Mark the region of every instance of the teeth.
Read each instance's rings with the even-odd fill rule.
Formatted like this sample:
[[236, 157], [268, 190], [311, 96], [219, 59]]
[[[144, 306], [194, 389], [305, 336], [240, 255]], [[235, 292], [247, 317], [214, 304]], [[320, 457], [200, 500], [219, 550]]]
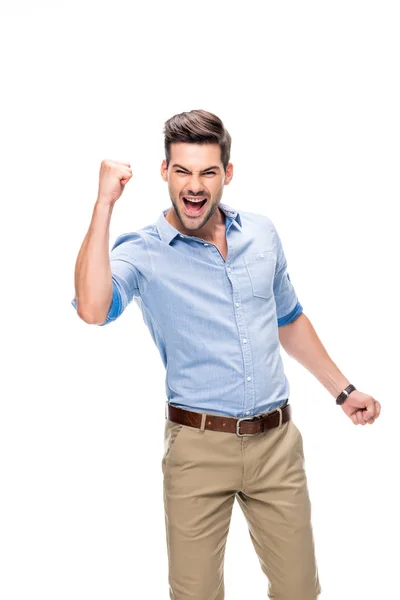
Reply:
[[195, 203], [201, 202], [206, 199], [205, 198], [199, 199], [192, 199], [188, 197], [185, 197], [185, 199]]

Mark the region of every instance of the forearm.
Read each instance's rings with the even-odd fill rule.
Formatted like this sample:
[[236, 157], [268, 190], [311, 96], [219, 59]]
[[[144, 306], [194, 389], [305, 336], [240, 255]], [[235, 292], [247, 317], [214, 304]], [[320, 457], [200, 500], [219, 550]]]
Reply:
[[306, 315], [303, 313], [291, 323], [279, 327], [279, 338], [282, 346], [289, 355], [294, 358], [316, 377], [332, 396], [337, 397], [340, 393], [350, 382], [341, 372], [337, 366], [329, 356], [310, 321]]
[[101, 204], [97, 201], [94, 207], [90, 225], [77, 257], [75, 268], [75, 289], [78, 315], [87, 322], [102, 322], [105, 318], [112, 299], [112, 280], [109, 256], [109, 227], [113, 208]]

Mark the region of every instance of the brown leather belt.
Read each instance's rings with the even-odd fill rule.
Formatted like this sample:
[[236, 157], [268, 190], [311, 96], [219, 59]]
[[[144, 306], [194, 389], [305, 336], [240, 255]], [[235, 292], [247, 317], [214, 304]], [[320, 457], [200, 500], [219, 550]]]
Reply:
[[183, 409], [172, 405], [166, 402], [166, 417], [170, 420], [177, 423], [201, 429], [209, 429], [215, 431], [234, 433], [241, 437], [246, 436], [255, 435], [269, 429], [274, 428], [290, 420], [291, 416], [291, 406], [287, 403], [283, 408], [278, 408], [271, 412], [251, 417], [238, 418], [205, 413], [200, 413]]

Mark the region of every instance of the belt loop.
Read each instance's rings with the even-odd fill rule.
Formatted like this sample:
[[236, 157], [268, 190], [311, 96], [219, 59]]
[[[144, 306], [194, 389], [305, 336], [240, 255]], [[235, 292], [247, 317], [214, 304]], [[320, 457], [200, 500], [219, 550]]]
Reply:
[[201, 425], [199, 429], [199, 433], [204, 433], [205, 429], [205, 423], [207, 415], [208, 414], [204, 413], [202, 415], [201, 421]]
[[279, 420], [279, 424], [278, 428], [281, 428], [282, 426], [282, 421], [283, 417], [282, 415], [282, 411], [280, 407], [277, 407], [276, 410], [279, 411], [280, 416]]

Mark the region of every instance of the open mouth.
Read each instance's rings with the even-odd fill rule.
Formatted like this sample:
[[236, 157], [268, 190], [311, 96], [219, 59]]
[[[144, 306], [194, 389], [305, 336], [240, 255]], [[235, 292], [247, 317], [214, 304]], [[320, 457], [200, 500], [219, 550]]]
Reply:
[[197, 216], [201, 214], [207, 201], [207, 198], [191, 198], [183, 197], [183, 202], [185, 209], [186, 214], [190, 216]]

